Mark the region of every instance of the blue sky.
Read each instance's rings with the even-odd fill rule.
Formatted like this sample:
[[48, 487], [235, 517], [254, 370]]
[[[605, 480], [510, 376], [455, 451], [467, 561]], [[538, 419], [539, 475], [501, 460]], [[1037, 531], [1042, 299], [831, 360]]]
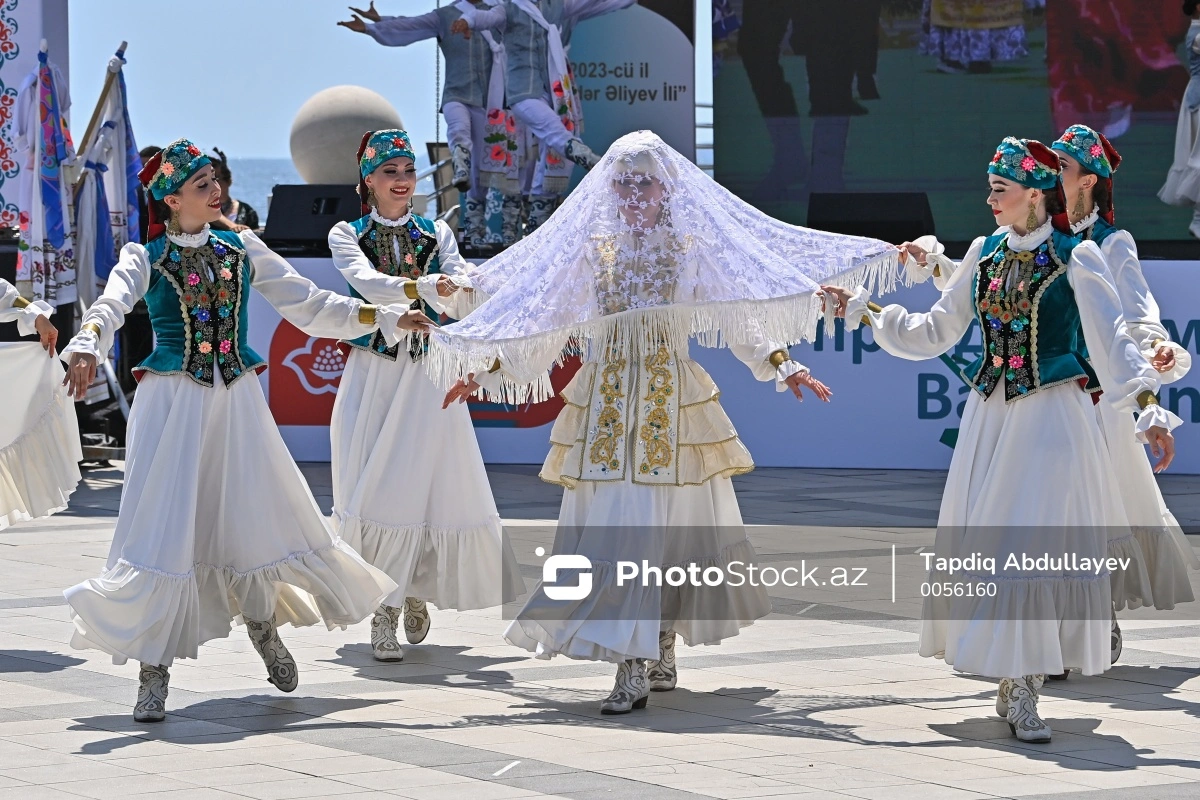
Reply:
[[[402, 48], [383, 47], [368, 37], [334, 25], [340, 19], [350, 19], [346, 4], [324, 0], [76, 0], [70, 3], [69, 28], [73, 132], [81, 136], [103, 84], [105, 64], [122, 39], [128, 41], [126, 74], [132, 123], [139, 146], [163, 144], [184, 135], [206, 149], [216, 145], [233, 158], [289, 158], [288, 140], [292, 120], [303, 102], [320, 90], [340, 84], [358, 84], [382, 94], [397, 109], [415, 142], [433, 141], [438, 94], [435, 84], [435, 42], [431, 40]], [[436, 0], [376, 0], [380, 13], [414, 15], [434, 9]], [[697, 97], [711, 96], [711, 88], [698, 87]]]

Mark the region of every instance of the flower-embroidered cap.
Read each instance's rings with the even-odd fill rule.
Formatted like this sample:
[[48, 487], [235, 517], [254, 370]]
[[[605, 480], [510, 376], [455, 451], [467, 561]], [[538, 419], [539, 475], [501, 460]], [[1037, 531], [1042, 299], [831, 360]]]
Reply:
[[1045, 145], [1038, 141], [1006, 137], [999, 146], [988, 167], [988, 172], [1018, 183], [1028, 188], [1046, 190], [1053, 188], [1058, 183], [1060, 171], [1056, 158]]
[[189, 140], [182, 138], [173, 142], [150, 159], [139, 174], [139, 179], [157, 201], [176, 191], [201, 168], [211, 163], [211, 159]]
[[1103, 178], [1110, 178], [1121, 162], [1120, 155], [1104, 135], [1084, 125], [1076, 124], [1068, 127], [1061, 137], [1051, 145], [1052, 149], [1063, 152], [1075, 159], [1086, 169]]
[[403, 129], [387, 129], [373, 132], [367, 136], [359, 155], [360, 174], [364, 179], [387, 161], [399, 157], [407, 157], [416, 161], [409, 136]]

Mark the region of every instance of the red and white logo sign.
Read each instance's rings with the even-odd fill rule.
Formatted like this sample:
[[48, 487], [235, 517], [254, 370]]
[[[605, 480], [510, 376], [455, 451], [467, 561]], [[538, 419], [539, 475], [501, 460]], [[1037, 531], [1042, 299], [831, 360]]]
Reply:
[[273, 335], [268, 358], [271, 368], [268, 374], [269, 404], [277, 425], [299, 425], [328, 426], [338, 386], [346, 364], [344, 355], [335, 340], [309, 336], [286, 321], [281, 321]]

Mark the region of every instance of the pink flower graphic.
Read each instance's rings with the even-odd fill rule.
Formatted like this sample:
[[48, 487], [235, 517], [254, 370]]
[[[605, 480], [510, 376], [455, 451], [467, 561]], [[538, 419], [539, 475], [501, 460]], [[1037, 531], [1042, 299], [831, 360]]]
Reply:
[[1037, 165], [1036, 160], [1031, 156], [1025, 156], [1021, 161], [1021, 169], [1028, 172], [1033, 171]]
[[220, 342], [219, 349], [222, 354], [228, 354], [232, 348], [232, 341], [227, 339]]
[[1024, 358], [1019, 355], [1014, 355], [1009, 358], [1009, 366], [1015, 369], [1023, 368], [1024, 362]]
[[187, 278], [187, 282], [189, 286], [197, 286], [200, 282], [200, 276], [196, 273], [190, 273]]

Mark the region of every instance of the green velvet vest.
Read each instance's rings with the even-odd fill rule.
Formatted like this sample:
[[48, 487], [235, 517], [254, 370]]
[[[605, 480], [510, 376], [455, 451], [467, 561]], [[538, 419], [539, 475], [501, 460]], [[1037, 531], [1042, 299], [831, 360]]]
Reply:
[[139, 380], [145, 372], [157, 374], [184, 374], [203, 386], [212, 387], [218, 374], [226, 387], [249, 372], [262, 372], [267, 363], [248, 346], [246, 338], [251, 265], [240, 239], [235, 233], [213, 230], [205, 244], [195, 248], [179, 246], [163, 235], [146, 244], [147, 256], [153, 268], [145, 298], [155, 338], [155, 346], [151, 354], [132, 370]]
[[[412, 220], [415, 226], [408, 229], [418, 234], [412, 239], [414, 260], [412, 264], [401, 263], [394, 257], [387, 259], [387, 264], [382, 267], [378, 244], [380, 239], [377, 229], [381, 226], [368, 215], [349, 223], [357, 236], [360, 247], [376, 270], [393, 277], [399, 277], [415, 279], [421, 276], [440, 272], [440, 261], [435, 222], [412, 214]], [[344, 342], [350, 346], [366, 350], [378, 356], [395, 361], [399, 352], [399, 344], [389, 347], [381, 332], [377, 331]], [[409, 338], [409, 353], [413, 361], [419, 360], [425, 352], [426, 336], [413, 334]], [[415, 300], [411, 308], [420, 308], [432, 319], [436, 320], [439, 314], [422, 300]], [[351, 296], [371, 302], [370, 298], [365, 298], [351, 285], [349, 291]]]
[[[1007, 234], [994, 235], [985, 239], [976, 279], [976, 311], [983, 337], [983, 356], [961, 372], [966, 382], [987, 398], [1003, 380], [1006, 401], [1022, 398], [1046, 388], [1071, 381], [1081, 381], [1086, 391], [1095, 392], [1101, 387], [1088, 360], [1078, 308], [1066, 272], [1072, 251], [1079, 240], [1055, 231], [1049, 240], [1032, 251], [1015, 253], [1007, 247]], [[1005, 291], [1010, 303], [996, 302], [995, 291], [1006, 280], [996, 273], [1005, 261], [1015, 259], [1020, 266], [1022, 291]]]

